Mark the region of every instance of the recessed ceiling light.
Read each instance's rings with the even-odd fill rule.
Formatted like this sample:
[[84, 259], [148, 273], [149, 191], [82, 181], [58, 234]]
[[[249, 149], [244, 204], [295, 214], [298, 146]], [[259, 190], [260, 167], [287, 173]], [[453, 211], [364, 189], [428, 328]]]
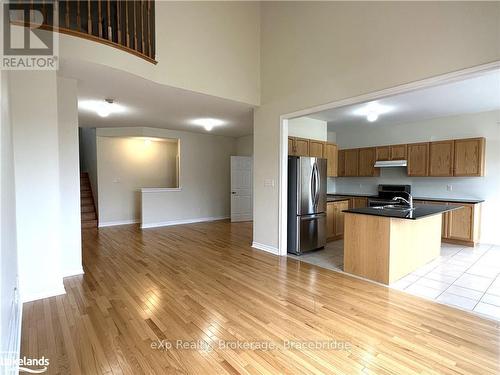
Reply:
[[354, 115], [365, 116], [368, 122], [373, 122], [377, 121], [380, 115], [387, 113], [393, 110], [393, 107], [380, 104], [376, 102], [371, 102], [353, 112]]
[[204, 127], [206, 131], [211, 131], [214, 127], [224, 125], [225, 123], [223, 120], [211, 118], [200, 118], [191, 121], [192, 124], [195, 125]]
[[116, 113], [122, 113], [126, 111], [125, 107], [116, 103], [115, 103], [114, 99], [106, 99], [104, 100], [83, 100], [78, 102], [78, 107], [81, 109], [91, 111], [97, 113], [101, 117], [107, 117], [111, 114]]

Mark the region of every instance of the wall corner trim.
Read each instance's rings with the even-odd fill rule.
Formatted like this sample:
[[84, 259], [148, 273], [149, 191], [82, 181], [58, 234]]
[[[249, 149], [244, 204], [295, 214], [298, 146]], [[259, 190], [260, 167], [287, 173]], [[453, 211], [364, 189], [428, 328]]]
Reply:
[[[9, 324], [7, 347], [8, 355], [7, 353], [9, 363], [14, 363], [20, 357], [21, 337], [22, 311], [23, 313], [22, 303], [19, 297], [18, 289], [16, 287], [14, 298], [14, 302], [12, 306], [12, 313], [11, 318]], [[15, 373], [19, 370], [16, 368]]]
[[280, 255], [279, 250], [277, 247], [271, 246], [256, 242], [252, 242], [252, 247], [259, 250], [265, 251], [271, 253], [275, 255]]
[[160, 222], [155, 222], [151, 223], [141, 224], [141, 229], [145, 229], [152, 228], [170, 226], [188, 224], [213, 221], [229, 219], [229, 216], [221, 216], [219, 217], [213, 217], [197, 218], [189, 219], [175, 220]]

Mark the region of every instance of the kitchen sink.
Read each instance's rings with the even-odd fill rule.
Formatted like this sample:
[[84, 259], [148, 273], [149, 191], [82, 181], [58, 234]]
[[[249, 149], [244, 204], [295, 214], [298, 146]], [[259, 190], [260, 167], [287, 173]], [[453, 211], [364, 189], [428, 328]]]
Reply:
[[399, 205], [387, 205], [383, 206], [378, 206], [370, 207], [374, 209], [387, 210], [401, 211], [405, 212], [414, 210], [414, 208], [410, 208], [409, 206]]

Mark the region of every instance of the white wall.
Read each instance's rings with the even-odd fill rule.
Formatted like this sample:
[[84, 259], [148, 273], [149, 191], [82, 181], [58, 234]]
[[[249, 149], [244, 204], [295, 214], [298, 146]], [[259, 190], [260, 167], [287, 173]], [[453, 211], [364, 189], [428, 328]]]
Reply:
[[97, 153], [96, 128], [79, 128], [79, 148], [80, 166], [81, 172], [87, 172], [88, 174], [95, 205], [98, 207], [98, 191], [97, 168]]
[[[228, 217], [230, 212], [230, 157], [235, 151], [235, 138], [163, 129], [143, 128], [99, 128], [97, 132], [98, 137], [121, 137], [134, 136], [172, 138], [180, 139], [180, 189], [175, 191], [166, 191], [142, 194], [142, 223], [146, 225], [155, 225], [183, 221], [194, 221], [202, 219]], [[99, 176], [109, 172], [101, 170], [99, 158], [98, 159]], [[101, 191], [104, 182], [99, 178], [99, 190]], [[99, 193], [100, 201], [104, 200]]]
[[[500, 111], [488, 112], [447, 117], [413, 123], [388, 126], [344, 128], [340, 128], [337, 132], [337, 140], [340, 148], [361, 147], [405, 143], [422, 142], [474, 137], [486, 137], [486, 166], [485, 177], [453, 178], [411, 178], [406, 175], [406, 168], [382, 168], [380, 177], [370, 178], [337, 178], [335, 192], [376, 193], [377, 184], [412, 184], [412, 194], [417, 197], [458, 198], [474, 198], [487, 200], [482, 204], [481, 237], [481, 242], [500, 244], [500, 234], [497, 229], [496, 216], [500, 208], [500, 124]], [[447, 190], [448, 185], [452, 185], [452, 191]]]
[[83, 273], [82, 265], [80, 199], [79, 145], [78, 132], [77, 87], [77, 81], [71, 79], [57, 78], [57, 85], [58, 130], [59, 142], [59, 168], [61, 219], [61, 250], [62, 262], [61, 266], [63, 276], [69, 276]]
[[325, 121], [315, 119], [306, 117], [302, 117], [298, 118], [289, 120], [288, 125], [288, 135], [296, 137], [326, 141], [328, 137], [327, 132], [327, 122]]
[[251, 104], [260, 104], [260, 3], [252, 1], [244, 2], [232, 2], [156, 1], [156, 47], [158, 64], [155, 65], [121, 50], [81, 38], [60, 34], [60, 58], [75, 59], [97, 63], [126, 71], [159, 83]]
[[253, 135], [247, 135], [249, 136], [245, 136], [236, 138], [236, 155], [234, 156], [253, 156]]
[[139, 222], [141, 217], [141, 201], [140, 188], [157, 187], [173, 188], [177, 187], [177, 161], [178, 149], [177, 140], [165, 141], [155, 141], [147, 142], [143, 139], [127, 137], [119, 137], [97, 136], [97, 156], [99, 211], [99, 225], [103, 226], [115, 223], [126, 223]]
[[12, 130], [10, 114], [8, 75], [7, 71], [0, 71], [0, 101], [1, 105], [0, 120], [0, 163], [0, 248], [0, 352], [15, 351], [19, 350], [18, 331], [19, 333], [21, 308], [18, 298], [17, 284], [18, 266], [16, 236], [16, 211]]
[[[265, 2], [261, 4], [261, 106], [256, 109], [254, 116], [254, 241], [273, 248], [278, 247], [279, 199], [278, 179], [279, 175], [280, 116], [296, 111], [326, 103], [356, 96], [485, 63], [500, 60], [500, 35], [498, 31], [498, 18], [500, 3], [491, 2]], [[273, 179], [274, 186], [265, 182]]]
[[21, 298], [25, 301], [51, 296], [65, 292], [62, 281], [61, 256], [61, 238], [59, 148], [57, 103], [58, 99], [56, 72], [12, 71], [11, 76], [10, 96], [11, 102], [11, 116], [13, 127], [17, 219], [17, 239]]

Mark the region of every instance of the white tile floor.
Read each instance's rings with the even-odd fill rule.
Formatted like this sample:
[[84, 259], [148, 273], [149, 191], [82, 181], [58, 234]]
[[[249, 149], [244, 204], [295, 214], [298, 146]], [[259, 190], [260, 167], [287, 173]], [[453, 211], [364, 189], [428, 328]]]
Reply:
[[[483, 314], [500, 321], [500, 246], [481, 245], [474, 248], [442, 243], [441, 256], [394, 283], [390, 287], [442, 303]], [[343, 240], [328, 243], [325, 249], [316, 251], [299, 256], [288, 255], [296, 259], [326, 268], [338, 271], [343, 271]]]

